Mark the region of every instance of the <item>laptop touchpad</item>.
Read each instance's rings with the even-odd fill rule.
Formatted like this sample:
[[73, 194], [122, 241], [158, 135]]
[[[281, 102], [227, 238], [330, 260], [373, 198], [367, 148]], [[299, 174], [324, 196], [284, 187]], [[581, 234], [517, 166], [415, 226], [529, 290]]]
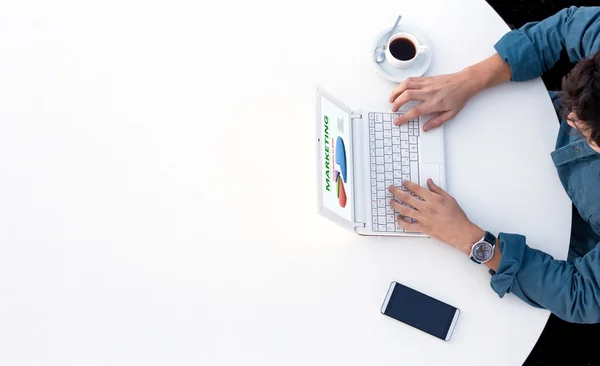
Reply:
[[423, 163], [421, 166], [421, 172], [420, 176], [421, 180], [421, 186], [427, 188], [427, 179], [431, 178], [437, 185], [440, 185], [440, 163]]

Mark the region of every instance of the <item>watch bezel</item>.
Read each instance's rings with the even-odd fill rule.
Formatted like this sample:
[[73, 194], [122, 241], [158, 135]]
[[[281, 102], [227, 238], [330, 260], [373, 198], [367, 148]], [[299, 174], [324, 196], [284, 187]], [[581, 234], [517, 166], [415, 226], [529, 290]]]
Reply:
[[[478, 262], [483, 264], [489, 261], [493, 258], [494, 254], [494, 245], [484, 240], [481, 240], [474, 244], [471, 249], [471, 256]], [[476, 250], [474, 249], [480, 245], [488, 245], [491, 250], [491, 254], [488, 259], [481, 260], [475, 256]]]

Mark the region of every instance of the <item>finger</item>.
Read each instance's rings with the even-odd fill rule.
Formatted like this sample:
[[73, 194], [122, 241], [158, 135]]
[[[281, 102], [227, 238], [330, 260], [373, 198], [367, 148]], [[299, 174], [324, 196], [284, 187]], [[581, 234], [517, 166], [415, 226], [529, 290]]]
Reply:
[[423, 130], [426, 131], [439, 127], [448, 121], [456, 116], [456, 113], [453, 111], [447, 111], [441, 113], [424, 124]]
[[411, 120], [416, 119], [422, 115], [434, 112], [431, 108], [427, 103], [423, 103], [419, 105], [412, 108], [404, 114], [395, 119], [394, 122], [395, 125], [401, 125]]
[[420, 223], [418, 222], [414, 223], [408, 222], [404, 220], [403, 216], [399, 215], [398, 215], [397, 219], [399, 226], [400, 226], [407, 232], [423, 232], [422, 227]]
[[405, 91], [397, 98], [393, 102], [392, 109], [391, 107], [392, 112], [398, 111], [403, 105], [412, 100], [424, 101], [427, 96], [425, 92], [418, 90], [409, 89]]
[[415, 209], [402, 204], [392, 199], [390, 203], [391, 203], [391, 207], [397, 212], [404, 216], [407, 216], [413, 218], [417, 220], [421, 217], [421, 214], [416, 210]]
[[409, 191], [426, 200], [431, 196], [431, 192], [417, 184], [407, 180], [403, 181], [403, 186], [409, 190]]
[[447, 194], [442, 188], [435, 184], [433, 180], [430, 178], [428, 178], [427, 181], [428, 188], [433, 192], [440, 195], [447, 196], [448, 196], [448, 192]]
[[390, 103], [395, 102], [393, 101], [399, 96], [405, 91], [409, 89], [418, 89], [421, 85], [423, 78], [415, 78], [409, 77], [399, 84], [393, 91], [389, 99]]
[[391, 186], [388, 188], [391, 193], [402, 202], [403, 202], [418, 209], [421, 207], [422, 203], [421, 201], [407, 193], [408, 192], [403, 191], [399, 188], [394, 186]]

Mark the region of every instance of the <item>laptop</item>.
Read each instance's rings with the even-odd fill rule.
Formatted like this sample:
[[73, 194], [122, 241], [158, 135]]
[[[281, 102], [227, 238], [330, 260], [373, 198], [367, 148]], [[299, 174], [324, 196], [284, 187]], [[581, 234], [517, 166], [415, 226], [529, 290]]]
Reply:
[[398, 213], [391, 208], [390, 201], [393, 197], [387, 188], [392, 184], [404, 190], [402, 180], [409, 180], [425, 187], [429, 177], [445, 190], [445, 160], [443, 131], [442, 127], [423, 133], [422, 128], [425, 118], [421, 117], [401, 126], [394, 125], [392, 121], [406, 110], [401, 110], [396, 113], [378, 110], [353, 110], [319, 87], [317, 93], [317, 152], [318, 208], [321, 215], [360, 235], [391, 236], [427, 236], [422, 233], [406, 232], [397, 223]]

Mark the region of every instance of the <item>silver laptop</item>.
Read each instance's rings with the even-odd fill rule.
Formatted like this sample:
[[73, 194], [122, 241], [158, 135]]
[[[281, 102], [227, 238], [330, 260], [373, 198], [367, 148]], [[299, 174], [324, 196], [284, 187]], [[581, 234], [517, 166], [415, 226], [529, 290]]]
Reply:
[[392, 121], [404, 111], [397, 112], [370, 110], [353, 110], [323, 90], [317, 88], [317, 156], [318, 196], [319, 214], [361, 235], [406, 236], [426, 236], [421, 233], [405, 232], [397, 223], [398, 213], [391, 208], [390, 201], [393, 197], [387, 188], [392, 184], [403, 189], [402, 180], [409, 180], [425, 187], [427, 178], [431, 178], [441, 187], [445, 189], [445, 164], [443, 128], [439, 128], [423, 133], [423, 117], [401, 126], [394, 125]]

